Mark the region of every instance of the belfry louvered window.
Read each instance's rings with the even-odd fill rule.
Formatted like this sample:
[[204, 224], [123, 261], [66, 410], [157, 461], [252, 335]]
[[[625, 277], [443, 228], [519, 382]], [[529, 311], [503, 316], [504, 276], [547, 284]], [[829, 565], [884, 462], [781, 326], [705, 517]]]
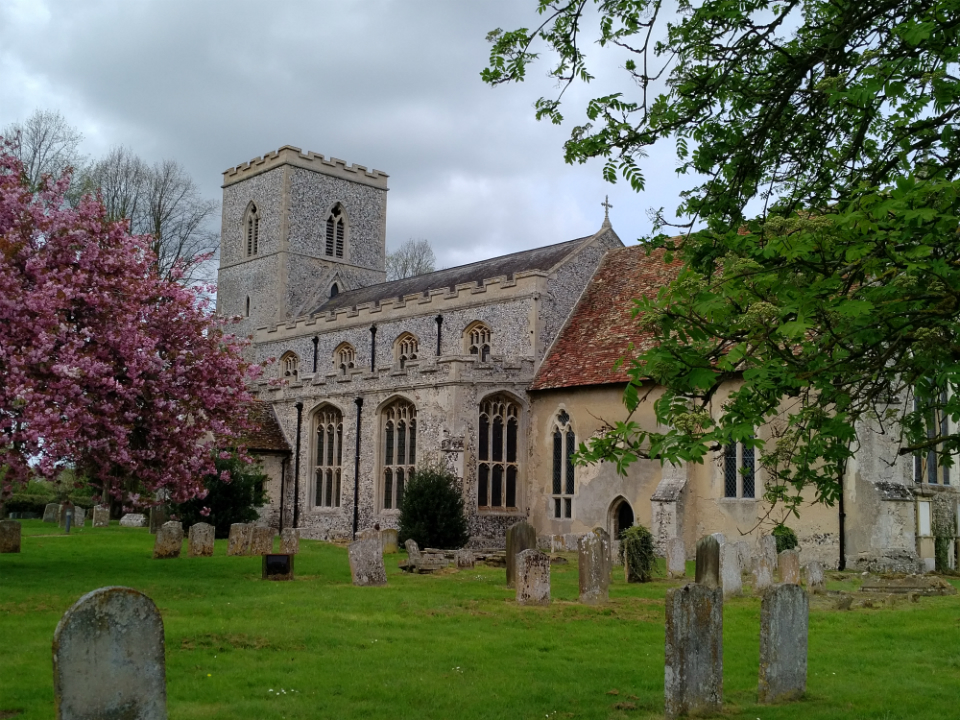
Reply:
[[552, 488], [553, 514], [554, 518], [571, 519], [573, 514], [573, 497], [575, 493], [575, 470], [572, 458], [577, 449], [575, 433], [572, 428], [569, 415], [566, 411], [561, 410], [556, 418], [552, 435]]
[[338, 203], [330, 213], [326, 221], [325, 236], [325, 252], [326, 256], [331, 257], [343, 258], [344, 254], [346, 227], [346, 218], [342, 207]]
[[397, 400], [385, 409], [382, 416], [383, 455], [382, 486], [382, 505], [385, 510], [399, 509], [402, 504], [404, 488], [415, 468], [416, 462], [417, 430], [416, 407], [406, 401]]
[[257, 255], [259, 248], [259, 214], [255, 203], [250, 203], [245, 214], [243, 224], [243, 228], [247, 257]]
[[743, 498], [752, 499], [756, 497], [756, 449], [742, 442], [737, 443], [731, 443], [724, 446], [723, 467], [724, 498]]
[[337, 409], [327, 408], [316, 414], [315, 496], [315, 505], [319, 507], [340, 507], [343, 427], [342, 414]]
[[487, 399], [480, 404], [478, 438], [478, 484], [477, 489], [478, 507], [486, 509], [516, 509], [518, 502], [519, 451], [518, 453], [520, 406], [508, 396], [501, 394]]

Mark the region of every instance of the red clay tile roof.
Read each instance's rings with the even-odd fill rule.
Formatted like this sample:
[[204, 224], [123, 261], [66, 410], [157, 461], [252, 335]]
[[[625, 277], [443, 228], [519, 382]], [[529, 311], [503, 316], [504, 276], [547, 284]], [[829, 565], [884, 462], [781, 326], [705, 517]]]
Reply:
[[280, 427], [272, 407], [268, 402], [254, 401], [250, 407], [249, 414], [249, 419], [256, 429], [243, 439], [249, 451], [257, 451], [290, 452], [290, 448]]
[[627, 353], [631, 341], [638, 350], [651, 341], [651, 334], [638, 331], [636, 320], [631, 315], [634, 297], [654, 297], [660, 289], [676, 276], [680, 266], [679, 260], [668, 266], [663, 260], [664, 250], [655, 250], [648, 255], [645, 246], [633, 246], [608, 252], [538, 371], [530, 389], [535, 390], [627, 382], [626, 364], [615, 370], [613, 364]]

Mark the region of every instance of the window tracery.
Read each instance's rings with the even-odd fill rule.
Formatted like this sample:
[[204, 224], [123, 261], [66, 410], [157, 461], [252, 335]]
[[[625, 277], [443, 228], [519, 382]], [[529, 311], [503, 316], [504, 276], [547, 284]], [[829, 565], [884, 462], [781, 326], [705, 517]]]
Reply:
[[465, 334], [465, 338], [468, 352], [473, 355], [477, 355], [481, 362], [485, 362], [489, 359], [491, 343], [491, 332], [488, 326], [480, 321], [469, 326]]
[[297, 378], [299, 373], [299, 358], [296, 353], [289, 351], [282, 356], [280, 360], [280, 365], [281, 377], [286, 378]]
[[517, 507], [518, 478], [520, 469], [518, 448], [520, 408], [516, 401], [503, 393], [482, 401], [479, 408], [477, 492], [478, 509], [513, 509]]
[[414, 405], [404, 400], [396, 400], [382, 412], [382, 456], [383, 460], [382, 481], [382, 503], [385, 510], [399, 509], [402, 504], [404, 487], [416, 465], [417, 423], [417, 411]]
[[251, 202], [246, 210], [243, 223], [246, 251], [247, 256], [253, 256], [258, 254], [259, 236], [259, 214], [256, 205]]
[[417, 359], [418, 355], [418, 339], [410, 333], [404, 333], [395, 341], [395, 359], [402, 370], [408, 361]]
[[341, 411], [334, 408], [327, 407], [316, 414], [316, 430], [315, 479], [314, 502], [316, 507], [340, 507], [342, 463], [343, 420]]
[[572, 519], [573, 499], [575, 492], [575, 470], [572, 457], [576, 450], [576, 437], [570, 421], [570, 417], [565, 410], [561, 410], [555, 419], [552, 437], [552, 482], [553, 514], [554, 518]]
[[343, 258], [344, 254], [346, 231], [346, 217], [342, 206], [338, 203], [333, 208], [327, 218], [325, 232], [325, 252], [326, 256], [331, 257]]
[[335, 352], [335, 366], [341, 375], [345, 375], [355, 367], [356, 354], [353, 346], [348, 343], [342, 343]]

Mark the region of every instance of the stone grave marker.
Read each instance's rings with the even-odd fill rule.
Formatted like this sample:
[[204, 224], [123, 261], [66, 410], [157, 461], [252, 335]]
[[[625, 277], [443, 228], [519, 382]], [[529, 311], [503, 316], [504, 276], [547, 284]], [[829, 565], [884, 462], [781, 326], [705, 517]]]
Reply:
[[0, 520], [0, 553], [21, 553], [21, 523], [14, 520]]
[[421, 552], [416, 541], [411, 538], [405, 541], [404, 545], [410, 561], [413, 563], [420, 561], [422, 557]]
[[530, 549], [536, 549], [537, 545], [536, 532], [532, 525], [523, 520], [510, 526], [506, 534], [506, 579], [508, 588], [515, 587], [517, 568], [517, 554]]
[[609, 554], [609, 547], [604, 547], [603, 540], [598, 534], [591, 532], [580, 537], [578, 541], [579, 599], [581, 603], [592, 605], [607, 602], [609, 598], [610, 568], [607, 558]]
[[84, 595], [62, 617], [55, 631], [53, 643], [53, 660], [55, 703], [58, 720], [98, 720], [102, 718], [128, 718], [132, 720], [167, 720], [163, 623], [160, 615], [151, 599], [133, 589], [122, 587], [105, 587]]
[[231, 525], [228, 540], [228, 545], [227, 556], [235, 556], [248, 555], [252, 536], [252, 525], [244, 523], [235, 523]]
[[679, 537], [671, 537], [666, 544], [666, 561], [668, 578], [680, 578], [685, 577], [686, 567], [686, 562], [685, 545], [683, 539]]
[[742, 573], [748, 573], [752, 570], [753, 556], [753, 552], [749, 542], [742, 540], [736, 543], [738, 550], [740, 565]]
[[380, 535], [381, 537], [383, 553], [386, 554], [394, 554], [398, 553], [398, 530], [390, 528], [388, 528], [381, 531]]
[[806, 565], [807, 583], [807, 590], [815, 594], [822, 594], [826, 592], [825, 583], [825, 576], [822, 564], [816, 561], [811, 561]]
[[781, 583], [797, 585], [801, 584], [800, 563], [800, 553], [799, 549], [792, 549], [781, 552], [778, 557], [778, 563]]
[[100, 506], [96, 506], [93, 510], [93, 527], [108, 527], [110, 519], [110, 512], [108, 507]]
[[79, 507], [75, 507], [73, 523], [74, 527], [84, 527], [86, 518], [86, 512], [84, 508], [77, 506]]
[[710, 535], [715, 538], [720, 546], [722, 546], [726, 543], [726, 539], [723, 533], [718, 532]]
[[274, 581], [292, 581], [294, 578], [294, 555], [283, 553], [270, 553], [262, 555], [262, 579]]
[[188, 535], [189, 540], [188, 547], [188, 557], [211, 557], [214, 553], [215, 527], [207, 523], [195, 523], [190, 527]]
[[299, 529], [293, 528], [285, 528], [281, 531], [280, 538], [280, 553], [283, 554], [295, 555], [299, 553], [300, 534]]
[[456, 565], [458, 569], [474, 569], [476, 560], [474, 554], [470, 549], [461, 549], [456, 551], [455, 558]]
[[161, 505], [159, 506], [154, 506], [149, 509], [149, 528], [151, 534], [156, 534], [159, 530], [161, 526], [169, 520], [169, 513], [166, 506]]
[[550, 603], [550, 556], [543, 553], [534, 548], [524, 550], [516, 555], [516, 600], [519, 605], [546, 605]]
[[371, 539], [375, 538], [379, 540], [380, 538], [380, 530], [373, 528], [365, 528], [357, 533], [357, 540], [367, 539]]
[[119, 524], [121, 527], [136, 528], [144, 527], [148, 524], [145, 515], [137, 513], [129, 513], [120, 518]]
[[739, 550], [736, 544], [730, 543], [724, 543], [720, 549], [721, 559], [720, 557], [721, 579], [724, 599], [742, 594], [742, 580]]
[[251, 532], [249, 549], [247, 554], [254, 555], [261, 555], [273, 553], [273, 549], [274, 539], [276, 532], [273, 528], [254, 524], [251, 528]]
[[42, 521], [46, 523], [58, 523], [60, 510], [60, 505], [55, 503], [50, 503], [45, 506]]
[[805, 693], [807, 669], [809, 605], [808, 596], [798, 584], [779, 584], [771, 587], [764, 594], [761, 605], [760, 651], [758, 700], [763, 704], [799, 699]]
[[[689, 584], [681, 588], [667, 590], [666, 601], [665, 684], [665, 714], [668, 719], [690, 714], [720, 713], [722, 708], [722, 673], [723, 645], [722, 641], [723, 593], [719, 587], [709, 587], [699, 584]], [[707, 538], [715, 542], [716, 538]]]
[[715, 536], [711, 535], [702, 538], [697, 542], [696, 551], [696, 570], [695, 579], [696, 583], [711, 588], [720, 587], [720, 546]]
[[366, 537], [353, 542], [348, 547], [349, 562], [353, 584], [357, 586], [382, 586], [387, 584], [381, 542], [378, 534], [373, 537]]
[[774, 566], [770, 562], [767, 554], [761, 553], [755, 559], [753, 575], [754, 575], [754, 582], [753, 586], [754, 594], [761, 595], [774, 584]]
[[612, 574], [614, 559], [613, 544], [612, 546], [610, 535], [603, 527], [595, 527], [592, 531], [601, 541], [606, 551], [605, 560], [608, 570], [608, 574]]
[[163, 559], [178, 558], [181, 553], [184, 535], [182, 523], [178, 521], [167, 521], [157, 530], [153, 557], [155, 559]]
[[775, 537], [771, 535], [763, 535], [758, 538], [758, 555], [766, 556], [768, 566], [772, 568], [777, 568], [777, 558], [778, 554], [777, 550]]

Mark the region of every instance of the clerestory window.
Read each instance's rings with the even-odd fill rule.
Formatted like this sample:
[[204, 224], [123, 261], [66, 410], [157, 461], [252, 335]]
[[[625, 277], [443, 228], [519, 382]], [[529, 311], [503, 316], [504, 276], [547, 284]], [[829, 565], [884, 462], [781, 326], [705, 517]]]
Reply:
[[465, 334], [466, 347], [468, 354], [477, 355], [482, 362], [486, 362], [489, 358], [491, 345], [491, 332], [488, 326], [481, 322], [477, 322], [469, 326]]
[[418, 339], [410, 333], [405, 333], [396, 339], [394, 351], [395, 353], [395, 360], [399, 365], [402, 370], [405, 367], [407, 362], [411, 360], [416, 360], [418, 356]]

